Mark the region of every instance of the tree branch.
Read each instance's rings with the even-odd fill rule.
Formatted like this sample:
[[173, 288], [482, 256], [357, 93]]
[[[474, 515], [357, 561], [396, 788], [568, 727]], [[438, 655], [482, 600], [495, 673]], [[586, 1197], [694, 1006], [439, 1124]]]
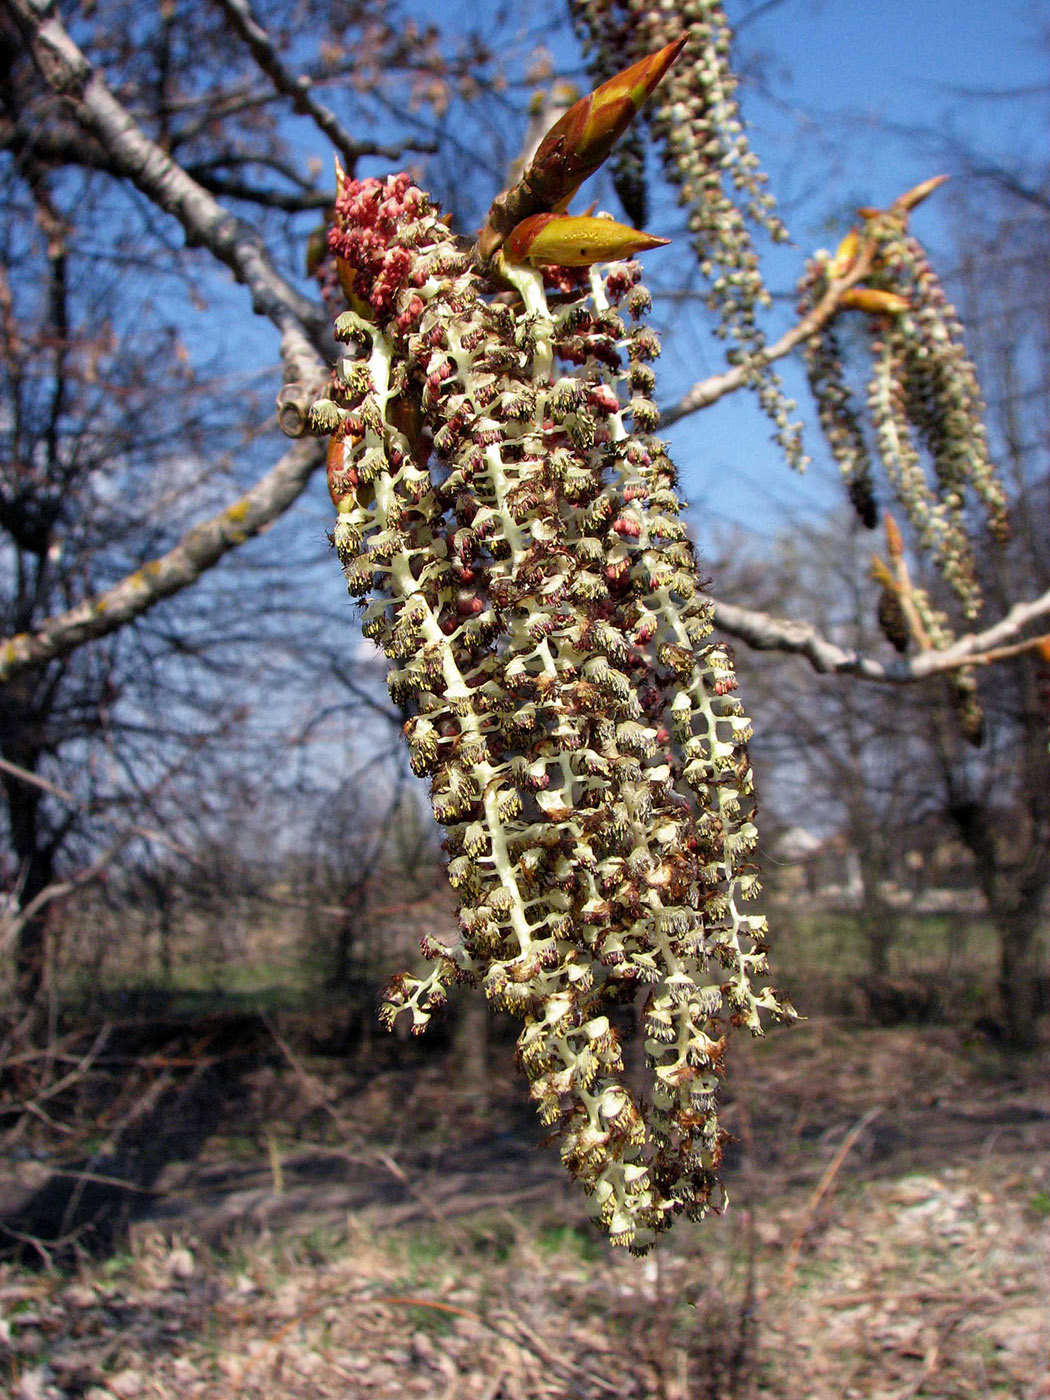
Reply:
[[337, 149], [349, 174], [353, 174], [358, 156], [375, 152], [373, 148], [354, 139], [331, 110], [313, 96], [311, 79], [305, 74], [295, 76], [289, 72], [281, 61], [265, 28], [260, 25], [252, 14], [247, 0], [215, 0], [232, 26], [249, 48], [259, 68], [270, 80], [277, 91], [291, 100], [296, 111], [301, 115], [308, 116]]
[[241, 200], [290, 213], [297, 213], [310, 210], [322, 212], [331, 208], [334, 196], [332, 191], [316, 190], [290, 191], [257, 186], [225, 176], [197, 172], [196, 177], [202, 186], [214, 194], [224, 198]]
[[229, 212], [183, 170], [173, 158], [146, 135], [116, 98], [66, 31], [51, 0], [8, 0], [25, 34], [40, 71], [50, 87], [72, 105], [80, 123], [107, 151], [112, 171], [131, 181], [143, 194], [181, 223], [189, 243], [207, 247], [251, 292], [253, 309], [274, 322], [286, 340], [302, 340], [298, 353], [301, 359], [311, 336], [320, 344], [327, 327], [323, 310], [295, 289], [274, 267], [263, 242], [255, 230]]
[[894, 684], [910, 684], [969, 665], [990, 664], [1034, 646], [1041, 638], [1029, 638], [1012, 645], [1027, 625], [1050, 614], [1050, 590], [1034, 600], [1016, 603], [1000, 621], [981, 632], [966, 634], [945, 650], [926, 650], [912, 657], [883, 662], [823, 637], [812, 624], [800, 620], [779, 618], [763, 612], [711, 599], [715, 628], [742, 641], [757, 650], [770, 650], [803, 655], [818, 673], [854, 676], [867, 681]]
[[208, 520], [191, 528], [170, 552], [146, 564], [102, 594], [87, 599], [62, 614], [45, 620], [32, 633], [22, 633], [0, 642], [0, 684], [8, 681], [17, 674], [65, 655], [85, 643], [113, 633], [166, 598], [191, 584], [233, 549], [258, 534], [284, 513], [304, 490], [312, 473], [324, 460], [325, 445], [311, 438], [296, 442], [262, 479], [237, 501]]

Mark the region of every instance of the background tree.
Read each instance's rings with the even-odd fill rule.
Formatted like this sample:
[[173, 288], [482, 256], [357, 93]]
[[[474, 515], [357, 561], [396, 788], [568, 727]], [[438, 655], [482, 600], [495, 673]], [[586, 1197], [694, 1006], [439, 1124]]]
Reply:
[[[245, 362], [232, 345], [194, 340], [191, 319], [170, 307], [226, 296], [200, 255], [178, 246], [162, 213], [126, 184], [113, 127], [77, 125], [67, 104], [42, 84], [12, 15], [4, 17], [0, 133], [4, 148], [3, 425], [4, 634], [13, 640], [4, 659], [25, 665], [7, 686], [2, 748], [17, 922], [17, 995], [31, 1003], [42, 980], [48, 893], [58, 877], [95, 860], [110, 816], [131, 840], [137, 825], [172, 829], [177, 809], [204, 843], [219, 770], [266, 742], [251, 730], [248, 680], [265, 647], [270, 685], [282, 655], [301, 664], [302, 591], [286, 587], [288, 544], [253, 554], [239, 574], [251, 608], [231, 625], [234, 586], [200, 587], [203, 572], [275, 521], [301, 493], [321, 458], [315, 443], [299, 444], [265, 471], [265, 452], [274, 452], [272, 416], [253, 390], [265, 357]], [[216, 206], [210, 191], [237, 200], [298, 263], [306, 233], [293, 234], [295, 214], [315, 219], [331, 197], [291, 155], [272, 115], [275, 98], [295, 102], [350, 162], [374, 148], [395, 160], [401, 148], [351, 141], [337, 120], [294, 83], [245, 9], [186, 6], [143, 18], [120, 6], [74, 16], [79, 31], [155, 141], [148, 149], [172, 167], [149, 187], [158, 199], [188, 200], [190, 243], [197, 219], [282, 332], [286, 365], [323, 373], [308, 336], [324, 341], [317, 310], [272, 272], [260, 234]], [[327, 80], [337, 84], [352, 64], [362, 96], [385, 104], [396, 71], [407, 88], [428, 84], [435, 100], [482, 55], [471, 45], [446, 69], [432, 34], [392, 27], [365, 4], [325, 18]], [[159, 601], [193, 584], [193, 602], [153, 609]], [[62, 786], [74, 801], [60, 801], [33, 777]], [[230, 63], [230, 26], [241, 61]], [[289, 730], [304, 717], [288, 708]], [[119, 127], [123, 108], [105, 109]], [[289, 691], [302, 678], [290, 664]]]
[[[267, 660], [282, 654], [306, 692], [301, 650], [279, 620], [299, 621], [273, 580], [289, 582], [287, 533], [262, 540], [247, 557], [255, 588], [199, 582], [212, 566], [266, 529], [296, 502], [322, 457], [311, 438], [282, 449], [260, 431], [268, 416], [244, 382], [283, 361], [282, 420], [294, 424], [325, 381], [334, 354], [325, 314], [300, 274], [305, 233], [332, 201], [328, 156], [334, 146], [349, 174], [365, 158], [398, 165], [435, 147], [436, 170], [454, 171], [453, 212], [475, 207], [476, 187], [498, 188], [521, 129], [515, 109], [528, 92], [528, 54], [414, 24], [409, 7], [364, 4], [300, 9], [294, 36], [280, 7], [174, 4], [147, 16], [115, 4], [60, 12], [38, 0], [9, 0], [5, 12], [1, 139], [12, 197], [8, 242], [6, 484], [12, 503], [12, 577], [30, 581], [15, 598], [0, 666], [13, 714], [5, 774], [22, 912], [54, 881], [58, 855], [80, 867], [100, 848], [97, 826], [75, 853], [68, 806], [59, 812], [23, 774], [93, 773], [85, 746], [92, 735], [112, 746], [115, 686], [131, 747], [118, 762], [120, 803], [135, 789], [144, 812], [171, 818], [155, 796], [179, 744], [200, 754], [208, 731], [233, 753], [237, 689], [244, 691], [246, 655], [261, 665], [257, 623], [264, 616]], [[826, 352], [815, 373], [835, 447], [850, 443], [834, 410], [836, 332], [844, 309], [873, 327], [876, 363], [906, 374], [918, 348], [890, 297], [925, 298], [929, 280], [905, 228], [911, 205], [867, 212], [854, 244], [814, 264], [804, 290], [804, 316], [775, 341], [758, 330], [763, 298], [751, 241], [777, 229], [743, 133], [712, 121], [736, 122], [720, 7], [697, 4], [672, 19], [694, 22], [694, 52], [652, 111], [652, 130], [680, 195], [733, 352], [730, 368], [701, 379], [664, 414], [669, 423], [753, 386], [787, 446], [797, 439], [771, 367], [808, 342]], [[983, 578], [994, 626], [957, 617], [955, 632], [899, 661], [763, 609], [715, 601], [715, 625], [753, 646], [802, 653], [818, 670], [899, 683], [941, 673], [1033, 634], [1050, 609], [1044, 585], [1024, 577], [997, 595]], [[636, 4], [573, 7], [602, 74], [622, 39], [644, 52], [667, 37], [664, 11]], [[229, 318], [231, 271], [270, 327], [251, 348], [197, 328], [185, 304]], [[918, 389], [899, 412], [890, 404], [875, 427], [919, 432], [917, 453], [930, 452], [942, 475], [930, 474], [945, 506], [957, 484]], [[109, 320], [121, 354], [86, 432], [92, 373], [86, 346], [105, 340], [104, 289], [118, 270], [134, 311], [114, 307]], [[88, 670], [79, 719], [34, 748], [61, 668]], [[181, 736], [142, 723], [138, 690], [151, 679], [154, 711], [170, 718], [173, 686], [182, 686]], [[23, 920], [22, 993], [30, 997], [40, 979], [40, 927]], [[972, 526], [947, 508], [955, 532], [927, 539], [950, 565]], [[76, 533], [91, 518], [89, 482], [97, 482], [106, 550]], [[93, 816], [103, 800], [78, 779], [60, 783]], [[214, 646], [241, 642], [233, 673], [216, 671]], [[137, 363], [125, 327], [145, 324]], [[850, 482], [863, 510], [866, 476], [858, 465]], [[114, 488], [113, 462], [130, 473], [127, 490]], [[223, 468], [216, 446], [229, 450], [249, 437]], [[65, 558], [68, 581], [47, 591]], [[186, 599], [209, 600], [204, 622]], [[266, 574], [268, 545], [284, 567]], [[169, 346], [163, 376], [156, 359]]]
[[[932, 699], [929, 685], [905, 690], [843, 684], [835, 678], [817, 677], [799, 661], [774, 655], [741, 659], [746, 682], [767, 722], [752, 746], [766, 800], [763, 809], [787, 827], [797, 823], [823, 839], [841, 838], [856, 859], [860, 886], [857, 919], [871, 975], [882, 978], [891, 971], [891, 958], [905, 911], [887, 896], [887, 887], [897, 880], [902, 855], [919, 837], [920, 830], [944, 805], [929, 769], [926, 713]], [[869, 566], [871, 537], [858, 522], [841, 513], [826, 523], [798, 524], [781, 538], [775, 554], [765, 549], [757, 558], [747, 543], [728, 553], [724, 575], [728, 586], [758, 605], [775, 605], [811, 619], [824, 636], [842, 639], [868, 652], [882, 640], [873, 602]]]
[[[990, 171], [980, 183], [994, 191], [990, 199], [966, 191], [955, 200], [958, 259], [956, 278], [987, 396], [989, 430], [1011, 490], [1011, 533], [1006, 546], [985, 551], [983, 586], [993, 608], [1002, 609], [1007, 598], [1050, 588], [1050, 389], [1046, 359], [1050, 326], [1050, 286], [1044, 268], [1050, 225], [1040, 183], [1022, 168], [1012, 171]], [[1014, 1044], [1034, 1044], [1045, 973], [1042, 924], [1050, 881], [1050, 754], [1046, 687], [1047, 647], [1012, 656], [983, 679], [983, 705], [987, 718], [986, 741], [978, 751], [961, 752], [956, 736], [942, 722], [934, 727], [932, 742], [938, 761], [945, 807], [974, 858], [976, 874], [1000, 938], [1000, 975], [1007, 1039]]]

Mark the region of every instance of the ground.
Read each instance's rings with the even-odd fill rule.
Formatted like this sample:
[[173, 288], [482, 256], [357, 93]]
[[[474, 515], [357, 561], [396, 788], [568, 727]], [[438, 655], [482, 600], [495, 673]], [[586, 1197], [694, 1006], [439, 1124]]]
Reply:
[[[447, 1052], [373, 1065], [369, 1072], [272, 1026], [274, 1054], [241, 1074], [220, 1122], [191, 1160], [169, 1162], [104, 1258], [56, 1254], [0, 1265], [0, 1374], [18, 1400], [348, 1397], [432, 1397], [469, 1400], [618, 1396], [667, 1400], [720, 1400], [749, 1396], [876, 1400], [998, 1396], [1050, 1400], [1050, 1053], [1011, 1060], [980, 1035], [945, 1026], [878, 1029], [827, 1016], [740, 1046], [730, 1068], [725, 1121], [734, 1138], [727, 1165], [730, 1211], [697, 1225], [679, 1223], [656, 1252], [640, 1260], [611, 1249], [594, 1230], [516, 1087], [506, 1047], [497, 1044], [486, 1103], [460, 1085]], [[25, 1192], [46, 1168], [23, 1161], [7, 1173]]]

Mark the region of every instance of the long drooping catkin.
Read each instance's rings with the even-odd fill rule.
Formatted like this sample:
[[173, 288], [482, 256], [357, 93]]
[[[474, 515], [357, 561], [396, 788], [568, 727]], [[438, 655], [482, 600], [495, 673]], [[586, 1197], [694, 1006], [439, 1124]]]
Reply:
[[[428, 977], [400, 975], [387, 991], [385, 1017], [408, 1013], [419, 1031], [456, 979], [481, 983], [490, 999], [522, 1019], [518, 1053], [543, 1120], [555, 1126], [567, 1167], [580, 1179], [614, 1241], [643, 1251], [680, 1210], [696, 1217], [719, 1199], [716, 1089], [729, 1025], [759, 1030], [759, 1009], [792, 1014], [771, 989], [753, 984], [765, 970], [765, 920], [746, 908], [758, 885], [748, 859], [755, 841], [748, 735], [728, 652], [712, 640], [692, 550], [681, 522], [673, 468], [656, 437], [652, 361], [659, 351], [636, 263], [549, 272], [504, 266], [502, 284], [472, 263], [420, 190], [402, 176], [344, 184], [331, 240], [358, 307], [337, 320], [337, 334], [360, 351], [340, 363], [332, 398], [314, 406], [315, 427], [331, 432], [330, 483], [338, 511], [334, 537], [352, 592], [365, 600], [364, 627], [392, 659], [391, 691], [414, 712], [405, 728], [416, 772], [430, 777], [435, 816], [445, 827], [450, 877], [460, 900], [460, 937], [448, 947], [427, 939]], [[643, 1103], [626, 1088], [610, 1008], [639, 996], [650, 1084]]]

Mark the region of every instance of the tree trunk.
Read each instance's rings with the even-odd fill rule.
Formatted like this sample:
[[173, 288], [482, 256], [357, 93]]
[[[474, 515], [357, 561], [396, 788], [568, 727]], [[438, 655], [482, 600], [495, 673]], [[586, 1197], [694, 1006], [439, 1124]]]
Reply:
[[[28, 909], [33, 902], [54, 880], [53, 855], [41, 838], [39, 818], [41, 791], [13, 776], [5, 774], [4, 779], [7, 800], [12, 849], [17, 863], [17, 908], [19, 912]], [[44, 980], [49, 910], [45, 906], [21, 922], [15, 949], [15, 999], [21, 1007], [30, 1007], [39, 996]]]
[[483, 1117], [488, 1113], [490, 1092], [490, 1045], [491, 1011], [486, 1001], [475, 993], [464, 997], [460, 1006], [455, 1028], [453, 1053], [457, 1086], [466, 1097], [469, 1114]]
[[897, 940], [899, 921], [897, 911], [880, 899], [866, 899], [858, 917], [861, 932], [867, 948], [868, 970], [872, 976], [888, 976], [890, 971], [890, 952]]
[[1025, 914], [995, 919], [1000, 939], [1000, 967], [999, 986], [1004, 1018], [1004, 1038], [1011, 1049], [1032, 1050], [1038, 1044], [1038, 1020], [1041, 1008], [1041, 981], [1038, 957], [1038, 921]]
[[851, 838], [860, 865], [861, 903], [857, 917], [858, 928], [866, 947], [869, 974], [876, 977], [888, 976], [890, 969], [890, 953], [898, 938], [900, 921], [899, 912], [884, 899], [881, 888], [889, 873], [888, 864], [884, 852], [879, 851], [870, 837], [870, 818], [864, 817], [853, 823]]
[[[1006, 870], [995, 840], [995, 815], [984, 803], [955, 801], [948, 808], [962, 838], [976, 859], [976, 877], [987, 901], [990, 915], [999, 937], [999, 986], [1005, 1044], [1017, 1050], [1029, 1050], [1037, 1044], [1040, 1003], [1040, 970], [1038, 960], [1040, 910], [1046, 886], [1047, 862], [1041, 846], [1042, 824], [1036, 825], [1035, 851], [1027, 872], [1016, 873]], [[1044, 799], [1040, 793], [1036, 801], [1040, 807]]]

